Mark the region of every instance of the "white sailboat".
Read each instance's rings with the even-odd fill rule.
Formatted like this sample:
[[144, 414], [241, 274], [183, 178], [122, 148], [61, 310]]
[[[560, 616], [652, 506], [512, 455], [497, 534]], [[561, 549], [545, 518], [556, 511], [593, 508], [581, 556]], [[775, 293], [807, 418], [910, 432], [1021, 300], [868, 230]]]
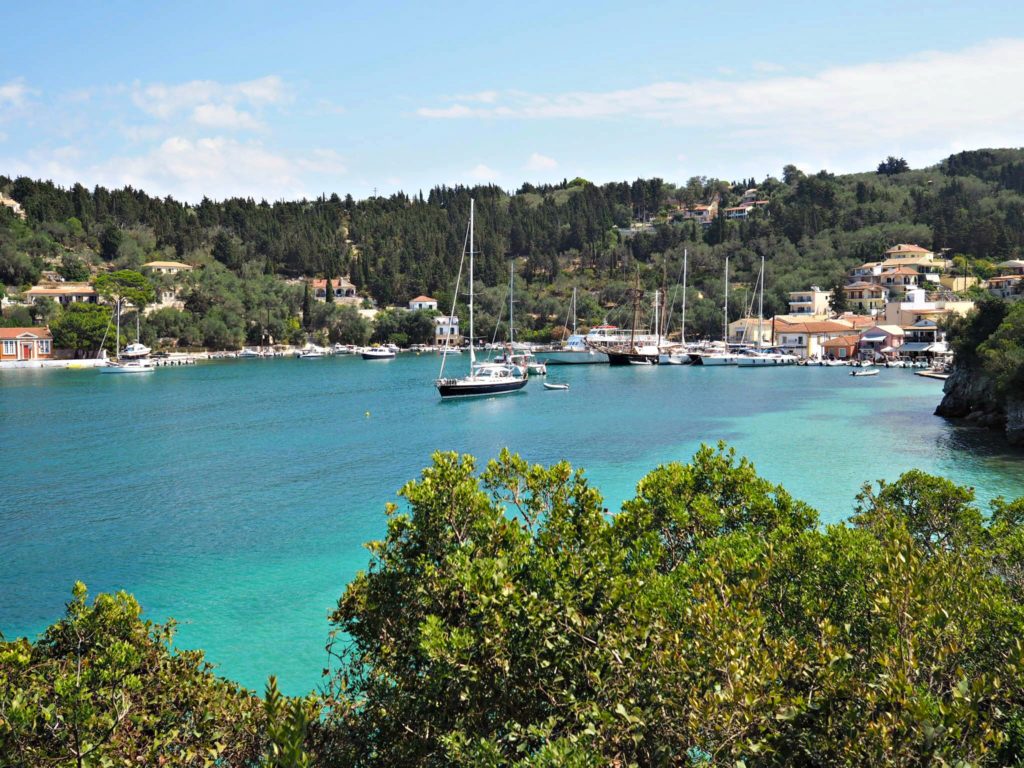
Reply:
[[[443, 356], [439, 376], [435, 383], [441, 398], [448, 398], [504, 394], [519, 391], [525, 386], [528, 380], [527, 369], [508, 363], [477, 362], [475, 357], [473, 299], [474, 241], [474, 225], [475, 201], [471, 198], [469, 225], [467, 238], [469, 259], [469, 294], [468, 311], [469, 315], [468, 332], [470, 363], [469, 375], [458, 378], [447, 378], [443, 376], [447, 353], [447, 348]], [[455, 301], [457, 301], [459, 280], [457, 279], [451, 315], [455, 315]], [[461, 264], [458, 276], [461, 277]]]
[[137, 341], [127, 345], [124, 350], [120, 350], [120, 319], [121, 307], [123, 299], [118, 298], [116, 302], [116, 332], [115, 349], [119, 351], [116, 361], [110, 361], [100, 371], [106, 374], [121, 374], [146, 373], [154, 371], [156, 367], [148, 357], [151, 350], [140, 342], [140, 320], [137, 314]]
[[599, 327], [584, 335], [577, 332], [577, 289], [574, 285], [570, 310], [573, 331], [561, 347], [548, 350], [540, 353], [539, 358], [546, 364], [556, 365], [573, 364], [587, 364], [608, 363], [608, 355], [598, 351], [588, 344], [588, 340], [595, 343], [599, 343], [597, 337], [605, 328]]
[[723, 341], [721, 346], [707, 351], [694, 352], [688, 353], [694, 365], [716, 366], [729, 365], [736, 365], [738, 356], [730, 351], [728, 345], [728, 299], [729, 277], [729, 265], [728, 254], [725, 258], [724, 281], [723, 332]]
[[659, 364], [668, 365], [687, 365], [693, 362], [687, 351], [685, 336], [686, 304], [687, 274], [688, 251], [684, 247], [683, 272], [680, 335], [680, 341], [678, 345], [664, 349], [659, 355]]
[[759, 301], [757, 350], [738, 357], [737, 362], [738, 366], [747, 368], [752, 367], [765, 367], [785, 365], [795, 365], [797, 361], [797, 356], [774, 349], [763, 349], [763, 305], [764, 283], [764, 257], [762, 256], [759, 278], [760, 288]]

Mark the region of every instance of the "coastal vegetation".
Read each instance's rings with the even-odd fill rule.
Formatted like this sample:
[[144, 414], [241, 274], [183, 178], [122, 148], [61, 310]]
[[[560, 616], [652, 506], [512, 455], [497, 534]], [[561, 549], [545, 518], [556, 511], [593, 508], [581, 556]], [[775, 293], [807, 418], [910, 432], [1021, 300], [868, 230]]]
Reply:
[[949, 335], [955, 353], [956, 367], [945, 387], [945, 396], [936, 411], [940, 416], [967, 417], [978, 423], [1003, 430], [1011, 443], [1024, 443], [1024, 302], [1009, 303], [992, 297], [980, 302], [975, 310], [966, 317], [953, 319], [949, 323]]
[[90, 604], [77, 584], [65, 617], [34, 642], [18, 639], [0, 643], [0, 762], [4, 765], [542, 766], [1017, 765], [1024, 751], [1024, 499], [978, 508], [973, 490], [918, 471], [863, 487], [849, 522], [823, 527], [814, 509], [756, 474], [754, 467], [721, 445], [701, 448], [689, 463], [661, 465], [638, 483], [635, 496], [611, 516], [598, 490], [566, 463], [536, 467], [505, 451], [479, 472], [473, 458], [444, 452], [401, 492], [403, 504], [390, 506], [384, 539], [371, 543], [369, 567], [347, 586], [331, 616], [331, 666], [316, 697], [285, 701], [271, 683], [263, 700], [215, 677], [198, 652], [171, 648], [171, 629], [142, 621], [137, 603], [125, 594], [99, 596]]
[[[952, 258], [958, 272], [987, 278], [997, 262], [1020, 254], [1024, 240], [1024, 152], [1019, 149], [963, 151], [930, 168], [911, 170], [903, 158], [889, 157], [873, 172], [843, 175], [784, 167], [780, 178], [723, 180], [695, 177], [678, 186], [656, 178], [598, 185], [580, 178], [544, 185], [524, 184], [513, 193], [494, 186], [436, 187], [428, 192], [356, 200], [335, 194], [310, 200], [271, 203], [239, 198], [190, 204], [128, 188], [112, 190], [0, 176], [0, 190], [22, 205], [25, 220], [0, 205], [0, 280], [12, 298], [50, 269], [72, 281], [113, 269], [137, 269], [150, 260], [179, 260], [202, 268], [186, 275], [154, 275], [154, 287], [172, 290], [183, 305], [160, 309], [145, 318], [144, 340], [169, 339], [183, 346], [237, 347], [270, 339], [292, 341], [314, 333], [355, 344], [369, 336], [412, 335], [406, 328], [383, 333], [347, 313], [302, 314], [303, 278], [349, 276], [367, 306], [404, 306], [411, 297], [426, 293], [447, 310], [463, 244], [470, 196], [477, 203], [477, 328], [484, 339], [502, 332], [509, 261], [517, 272], [517, 335], [526, 340], [544, 340], [564, 334], [571, 291], [577, 287], [579, 323], [630, 322], [629, 292], [638, 275], [646, 290], [667, 285], [671, 304], [681, 304], [681, 266], [684, 249], [689, 255], [688, 331], [708, 338], [721, 332], [722, 264], [728, 254], [733, 272], [732, 318], [743, 314], [763, 256], [766, 264], [765, 314], [785, 311], [787, 291], [836, 285], [852, 266], [877, 258], [895, 242], [916, 243]], [[752, 187], [763, 204], [737, 220], [724, 214]], [[717, 202], [718, 214], [704, 227], [691, 214], [696, 205]], [[33, 308], [36, 318], [55, 319], [60, 309]]]

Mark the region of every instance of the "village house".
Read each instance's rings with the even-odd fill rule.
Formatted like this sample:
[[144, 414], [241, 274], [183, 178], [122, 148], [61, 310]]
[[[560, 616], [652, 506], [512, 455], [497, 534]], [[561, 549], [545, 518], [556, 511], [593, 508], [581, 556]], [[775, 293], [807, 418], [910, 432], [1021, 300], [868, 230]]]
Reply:
[[904, 335], [903, 329], [899, 325], [880, 324], [867, 329], [860, 335], [859, 353], [862, 358], [870, 360], [881, 359], [893, 359], [899, 355], [899, 348], [903, 345]]
[[856, 357], [860, 339], [860, 333], [833, 337], [829, 339], [822, 345], [823, 355], [826, 359], [843, 360], [853, 359]]
[[913, 360], [930, 359], [949, 356], [949, 350], [944, 334], [934, 320], [923, 318], [911, 325], [904, 327], [904, 340], [899, 352], [903, 358]]
[[[347, 277], [331, 279], [331, 286], [335, 302], [342, 304], [357, 305], [361, 303], [361, 299], [357, 296], [355, 287]], [[327, 294], [327, 279], [314, 279], [310, 281], [313, 292], [313, 296], [317, 301], [326, 302]]]
[[777, 318], [774, 325], [775, 337], [775, 347], [801, 358], [820, 358], [826, 356], [824, 346], [830, 339], [851, 334], [853, 330], [852, 323], [840, 320], [809, 320], [801, 322], [784, 321]]
[[921, 279], [921, 275], [914, 269], [907, 267], [897, 267], [883, 270], [880, 276], [880, 284], [891, 294], [904, 294], [909, 290], [919, 286]]
[[801, 291], [789, 292], [789, 315], [794, 316], [807, 316], [817, 318], [827, 318], [830, 312], [832, 295], [832, 291], [823, 291], [817, 286], [812, 286], [809, 291]]
[[747, 317], [729, 323], [729, 342], [740, 344], [758, 344], [759, 326], [762, 345], [768, 346], [772, 345], [772, 321], [767, 319], [761, 320], [759, 318]]
[[98, 294], [92, 286], [86, 283], [39, 284], [25, 292], [25, 299], [30, 302], [40, 298], [48, 298], [58, 302], [65, 307], [73, 303], [98, 303]]
[[846, 297], [847, 306], [859, 313], [874, 315], [883, 310], [885, 306], [886, 296], [886, 289], [877, 284], [863, 281], [859, 281], [842, 287]]
[[854, 267], [850, 272], [850, 277], [851, 283], [863, 282], [872, 283], [879, 283], [882, 270], [882, 262], [867, 262], [857, 267]]
[[160, 274], [176, 274], [180, 272], [185, 272], [193, 270], [193, 266], [185, 263], [173, 261], [152, 261], [141, 265], [141, 269]]
[[48, 328], [42, 327], [17, 327], [13, 328], [0, 328], [0, 362], [51, 359], [53, 352], [53, 338]]
[[410, 310], [438, 310], [438, 303], [436, 299], [424, 295], [420, 295], [410, 300], [408, 306]]
[[1024, 260], [1016, 259], [1002, 262], [996, 266], [1000, 269], [1000, 275], [989, 279], [986, 283], [987, 290], [993, 295], [1011, 301], [1020, 300], [1024, 295]]
[[931, 294], [922, 288], [912, 288], [904, 297], [887, 302], [884, 311], [884, 323], [901, 326], [912, 325], [922, 318], [936, 320], [951, 314], [963, 316], [974, 308], [974, 302], [949, 295], [944, 297], [938, 294]]
[[453, 315], [449, 317], [445, 316], [434, 318], [434, 339], [435, 345], [442, 346], [459, 346], [462, 342], [458, 317]]

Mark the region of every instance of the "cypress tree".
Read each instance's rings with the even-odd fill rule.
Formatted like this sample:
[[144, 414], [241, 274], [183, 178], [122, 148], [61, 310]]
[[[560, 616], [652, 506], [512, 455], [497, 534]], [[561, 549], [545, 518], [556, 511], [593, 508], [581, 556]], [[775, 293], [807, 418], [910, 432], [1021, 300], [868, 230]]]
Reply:
[[311, 304], [312, 298], [310, 282], [306, 280], [302, 308], [302, 324], [304, 328], [309, 329], [311, 321]]
[[333, 304], [335, 299], [334, 295], [333, 280], [329, 273], [326, 279], [326, 284], [325, 291], [326, 289], [325, 299], [328, 304]]

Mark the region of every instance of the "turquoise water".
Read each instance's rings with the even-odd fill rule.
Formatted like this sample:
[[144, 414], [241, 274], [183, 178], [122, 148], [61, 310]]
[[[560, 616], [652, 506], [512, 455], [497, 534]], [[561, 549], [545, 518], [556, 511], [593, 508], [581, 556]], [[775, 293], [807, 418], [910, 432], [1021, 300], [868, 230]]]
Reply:
[[[571, 383], [570, 391], [546, 391], [532, 381], [524, 394], [441, 403], [432, 385], [439, 358], [404, 355], [388, 363], [347, 357], [319, 360], [234, 361], [160, 370], [150, 376], [103, 376], [94, 371], [6, 371], [0, 374], [0, 447], [6, 487], [0, 497], [0, 629], [7, 637], [36, 633], [58, 617], [75, 579], [84, 580], [92, 592], [124, 588], [136, 594], [150, 618], [179, 620], [179, 645], [203, 648], [222, 674], [259, 689], [269, 673], [277, 674], [286, 693], [301, 693], [317, 685], [325, 661], [326, 615], [367, 556], [363, 543], [384, 533], [384, 504], [442, 448], [472, 453], [485, 460], [507, 446], [535, 462], [569, 461], [584, 468], [612, 510], [631, 495], [636, 482], [659, 462], [689, 459], [700, 443], [725, 439], [755, 462], [759, 472], [809, 502], [830, 522], [847, 517], [861, 483], [917, 467], [976, 487], [980, 498], [1024, 495], [1024, 453], [1010, 450], [989, 432], [953, 426], [931, 414], [941, 395], [941, 383], [886, 369], [877, 377], [855, 380], [842, 368], [767, 369], [579, 366], [553, 368], [549, 379]], [[449, 363], [458, 370], [468, 364], [464, 356]]]

